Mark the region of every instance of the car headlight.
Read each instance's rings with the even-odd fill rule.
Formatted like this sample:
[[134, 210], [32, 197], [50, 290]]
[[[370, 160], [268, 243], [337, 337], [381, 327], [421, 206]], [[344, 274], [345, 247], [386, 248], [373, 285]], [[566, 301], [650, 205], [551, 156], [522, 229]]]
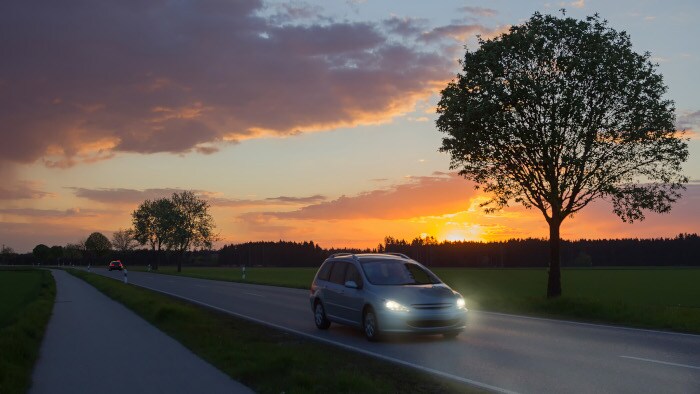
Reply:
[[466, 309], [466, 307], [464, 299], [460, 297], [460, 298], [457, 299], [456, 304], [457, 308], [460, 309]]
[[385, 307], [390, 310], [392, 311], [401, 312], [408, 312], [409, 310], [408, 308], [401, 304], [392, 300], [387, 300], [385, 303]]

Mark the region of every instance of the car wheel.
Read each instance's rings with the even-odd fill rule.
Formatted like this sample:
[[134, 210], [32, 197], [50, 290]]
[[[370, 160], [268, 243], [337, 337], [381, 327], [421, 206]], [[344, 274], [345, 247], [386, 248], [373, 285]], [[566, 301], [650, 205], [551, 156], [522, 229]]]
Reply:
[[372, 308], [368, 308], [365, 312], [363, 316], [363, 330], [365, 335], [368, 340], [373, 342], [379, 340], [380, 336], [378, 321], [375, 313]]
[[315, 323], [318, 329], [326, 329], [330, 327], [331, 322], [327, 319], [324, 308], [322, 302], [318, 301], [317, 300], [314, 310]]
[[454, 331], [450, 331], [443, 333], [444, 338], [449, 339], [453, 339], [457, 337], [461, 332], [460, 330], [456, 330]]

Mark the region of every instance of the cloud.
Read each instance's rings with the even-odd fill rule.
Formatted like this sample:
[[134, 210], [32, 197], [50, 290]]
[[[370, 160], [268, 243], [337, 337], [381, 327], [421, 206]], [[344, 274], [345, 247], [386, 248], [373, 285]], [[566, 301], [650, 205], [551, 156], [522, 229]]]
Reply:
[[215, 197], [209, 198], [209, 202], [214, 206], [225, 207], [247, 207], [262, 206], [285, 205], [301, 205], [318, 203], [327, 199], [326, 197], [321, 195], [311, 195], [313, 196], [299, 197], [280, 196], [262, 199], [238, 199]]
[[[18, 163], [42, 162], [51, 167], [64, 167], [108, 159], [118, 152], [154, 153], [159, 152], [212, 154], [218, 144], [262, 136], [279, 135], [382, 122], [412, 109], [418, 101], [431, 95], [453, 72], [453, 60], [423, 46], [419, 48], [397, 43], [383, 32], [381, 23], [339, 22], [318, 17], [319, 9], [305, 5], [280, 5], [275, 15], [286, 14], [287, 20], [302, 19], [307, 23], [294, 25], [262, 14], [263, 2], [255, 0], [223, 2], [209, 0], [166, 2], [87, 1], [69, 6], [48, 0], [29, 2], [5, 2], [0, 8], [0, 51], [12, 60], [0, 62], [0, 138], [0, 160]], [[426, 38], [436, 37], [442, 33], [434, 32]]]
[[[158, 188], [141, 190], [121, 188], [109, 188], [91, 189], [87, 188], [71, 187], [76, 197], [83, 198], [97, 202], [109, 204], [137, 204], [147, 200], [152, 200], [160, 198], [167, 198], [171, 197], [173, 193], [178, 193], [184, 191], [184, 189], [170, 188]], [[198, 194], [202, 194], [202, 191], [193, 191]]]
[[4, 185], [0, 185], [0, 200], [40, 199], [53, 196], [53, 194], [37, 189], [36, 183], [27, 181], [18, 181], [16, 180], [12, 182], [4, 181]]
[[461, 42], [466, 40], [470, 36], [484, 33], [488, 33], [492, 31], [484, 26], [477, 24], [449, 24], [451, 25], [440, 26], [424, 33], [420, 36], [420, 40], [427, 43], [436, 42], [446, 38]]
[[[374, 190], [350, 197], [344, 196], [334, 200], [306, 206], [294, 211], [286, 212], [269, 212], [263, 214], [268, 217], [280, 219], [320, 220], [360, 219], [367, 218], [388, 220], [410, 218], [422, 216], [435, 215], [462, 209], [469, 206], [469, 199], [477, 194], [470, 183], [455, 174], [446, 175], [438, 175], [410, 178], [410, 182], [397, 185], [387, 189]], [[258, 218], [262, 214], [256, 214]]]
[[25, 208], [8, 208], [6, 209], [0, 209], [0, 214], [28, 218], [55, 218], [78, 217], [95, 217], [99, 214], [108, 213], [113, 213], [112, 211], [94, 210], [93, 209], [83, 210], [79, 208], [71, 208], [64, 210], [43, 209]]
[[459, 8], [459, 11], [465, 12], [474, 15], [482, 17], [492, 17], [498, 14], [496, 10], [489, 8], [479, 7], [465, 6]]

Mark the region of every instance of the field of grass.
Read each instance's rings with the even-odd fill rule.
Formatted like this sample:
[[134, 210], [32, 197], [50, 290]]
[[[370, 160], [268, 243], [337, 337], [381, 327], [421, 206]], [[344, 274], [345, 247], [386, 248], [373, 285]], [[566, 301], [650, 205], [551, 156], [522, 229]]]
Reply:
[[112, 299], [122, 303], [148, 321], [233, 378], [261, 393], [310, 393], [317, 392], [330, 393], [341, 392], [376, 393], [399, 392], [424, 393], [479, 392], [477, 390], [440, 379], [433, 376], [377, 360], [373, 358], [320, 343], [204, 308], [135, 286], [127, 285], [115, 280], [78, 270], [67, 270], [72, 274], [82, 278]]
[[[700, 297], [696, 288], [700, 282], [700, 269], [694, 268], [585, 269], [563, 269], [562, 274], [563, 297], [555, 300], [547, 300], [544, 296], [546, 289], [547, 269], [491, 269], [435, 268], [435, 273], [467, 299], [468, 307], [474, 309], [560, 318], [696, 333], [700, 334]], [[315, 273], [315, 268], [250, 268], [246, 269], [246, 282], [307, 289]], [[185, 267], [179, 275], [173, 267], [161, 267], [160, 273], [219, 280], [242, 281], [240, 268], [203, 268]]]
[[26, 393], [31, 383], [31, 374], [38, 355], [45, 329], [51, 314], [55, 297], [55, 283], [49, 271], [43, 270], [10, 270], [0, 269], [0, 393]]

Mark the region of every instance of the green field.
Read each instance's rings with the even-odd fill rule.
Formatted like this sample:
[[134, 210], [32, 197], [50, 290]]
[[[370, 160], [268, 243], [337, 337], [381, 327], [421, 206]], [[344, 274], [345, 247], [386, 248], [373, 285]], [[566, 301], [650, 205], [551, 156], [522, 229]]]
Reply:
[[[468, 307], [473, 309], [572, 319], [577, 320], [700, 333], [700, 293], [697, 289], [700, 282], [700, 268], [581, 269], [564, 269], [562, 273], [563, 298], [548, 301], [544, 296], [546, 288], [547, 269], [491, 269], [435, 268], [435, 273], [466, 298]], [[245, 282], [307, 289], [315, 273], [316, 268], [266, 268], [248, 267]], [[185, 267], [179, 275], [173, 267], [161, 267], [161, 273], [219, 280], [242, 281], [240, 268], [203, 268]]]
[[378, 360], [372, 357], [345, 350], [194, 305], [165, 295], [83, 271], [69, 269], [68, 272], [83, 279], [114, 300], [123, 304], [228, 375], [260, 393], [422, 393], [470, 393], [483, 391], [434, 376]]
[[45, 270], [0, 270], [0, 393], [25, 393], [31, 382], [31, 374], [53, 306], [55, 295], [55, 284], [50, 272]]

